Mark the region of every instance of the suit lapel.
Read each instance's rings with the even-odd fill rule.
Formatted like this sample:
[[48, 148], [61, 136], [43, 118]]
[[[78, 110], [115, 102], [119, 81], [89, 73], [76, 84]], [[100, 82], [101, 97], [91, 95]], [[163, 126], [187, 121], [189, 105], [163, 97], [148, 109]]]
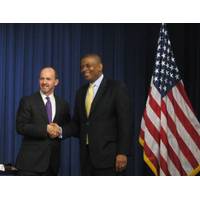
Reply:
[[106, 84], [107, 86], [106, 81], [104, 77], [103, 79], [96, 94], [91, 106], [90, 114], [90, 118], [91, 117], [95, 110], [95, 109], [100, 101], [100, 100], [106, 89]]
[[38, 105], [38, 112], [40, 112], [45, 121], [48, 123], [48, 118], [45, 106], [42, 98], [39, 92], [37, 93], [36, 94], [36, 102]]
[[87, 92], [87, 90], [89, 86], [89, 84], [87, 84], [86, 86], [85, 84], [85, 88], [84, 86], [81, 92], [81, 106], [82, 110], [81, 113], [83, 113], [85, 119], [86, 117], [87, 119], [86, 109], [85, 104], [85, 100]]
[[58, 117], [60, 112], [60, 105], [59, 100], [57, 96], [55, 96], [56, 110], [55, 116], [53, 122], [54, 122], [58, 121]]

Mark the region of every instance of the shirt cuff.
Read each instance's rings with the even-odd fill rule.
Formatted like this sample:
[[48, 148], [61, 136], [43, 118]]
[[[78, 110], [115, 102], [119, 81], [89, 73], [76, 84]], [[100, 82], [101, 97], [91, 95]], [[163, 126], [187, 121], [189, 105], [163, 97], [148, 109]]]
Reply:
[[58, 127], [60, 128], [60, 132], [61, 132], [59, 136], [57, 137], [61, 139], [63, 138], [62, 131], [62, 127]]

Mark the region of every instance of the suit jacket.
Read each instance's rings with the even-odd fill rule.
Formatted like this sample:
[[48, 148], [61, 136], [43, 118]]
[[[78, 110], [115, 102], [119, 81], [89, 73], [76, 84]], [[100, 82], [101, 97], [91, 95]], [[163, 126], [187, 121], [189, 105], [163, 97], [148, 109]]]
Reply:
[[73, 119], [74, 123], [73, 128], [75, 134], [75, 131], [80, 138], [80, 152], [81, 166], [85, 162], [86, 150], [86, 136], [88, 133], [89, 143], [89, 147], [90, 155], [93, 165], [97, 168], [101, 168], [114, 167], [115, 163], [115, 159], [117, 154], [124, 154], [128, 155], [130, 151], [131, 137], [131, 133], [130, 128], [131, 124], [130, 111], [130, 103], [127, 89], [123, 83], [119, 81], [107, 80], [104, 78], [101, 83], [96, 95], [92, 103], [91, 108], [90, 115], [87, 119], [85, 107], [85, 99], [87, 91], [89, 84], [85, 85], [78, 90], [76, 95], [76, 99]]
[[[59, 168], [60, 148], [60, 138], [52, 139], [48, 138], [47, 130], [48, 118], [45, 106], [39, 91], [31, 96], [25, 97], [21, 99], [16, 118], [16, 129], [19, 134], [23, 135], [23, 139], [19, 153], [17, 157], [16, 163], [16, 167], [23, 170], [37, 172], [45, 172], [50, 165], [56, 174]], [[68, 123], [70, 119], [69, 108], [68, 103], [55, 95], [56, 107], [56, 113], [53, 122], [57, 123], [61, 127]]]

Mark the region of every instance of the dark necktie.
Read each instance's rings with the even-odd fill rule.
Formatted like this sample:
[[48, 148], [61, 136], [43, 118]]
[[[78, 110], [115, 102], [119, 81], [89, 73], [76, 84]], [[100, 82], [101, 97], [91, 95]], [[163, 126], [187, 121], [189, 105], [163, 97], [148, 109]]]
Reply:
[[47, 95], [46, 99], [47, 99], [46, 105], [46, 109], [48, 117], [48, 120], [50, 124], [52, 121], [52, 107], [51, 102], [49, 97]]

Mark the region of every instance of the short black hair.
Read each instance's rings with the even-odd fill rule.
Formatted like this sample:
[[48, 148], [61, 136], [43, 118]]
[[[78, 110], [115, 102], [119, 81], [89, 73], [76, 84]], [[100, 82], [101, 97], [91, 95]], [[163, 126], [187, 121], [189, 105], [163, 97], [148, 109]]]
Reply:
[[50, 68], [54, 70], [55, 74], [55, 78], [58, 79], [58, 73], [56, 68], [54, 67], [56, 66], [44, 66], [40, 69], [40, 73], [38, 74], [41, 74], [41, 71], [47, 68]]
[[80, 61], [82, 61], [84, 59], [89, 57], [93, 57], [97, 59], [100, 64], [102, 64], [102, 59], [100, 55], [95, 53], [91, 53], [87, 54], [81, 57]]

